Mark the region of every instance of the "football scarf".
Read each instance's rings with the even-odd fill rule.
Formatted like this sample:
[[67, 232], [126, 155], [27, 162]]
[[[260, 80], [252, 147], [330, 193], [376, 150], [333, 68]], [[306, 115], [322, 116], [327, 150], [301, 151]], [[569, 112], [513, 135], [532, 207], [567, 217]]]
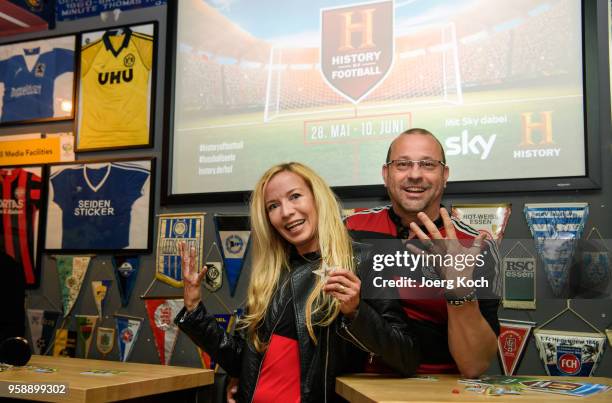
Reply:
[[129, 316], [125, 315], [115, 314], [117, 341], [119, 347], [120, 357], [120, 361], [124, 362], [128, 360], [137, 339], [143, 320], [143, 318]]
[[587, 332], [576, 332], [534, 329], [534, 335], [541, 360], [543, 361], [547, 374], [551, 376], [592, 376], [603, 355], [606, 337], [603, 333]]
[[160, 358], [161, 364], [168, 365], [171, 359], [174, 348], [178, 335], [178, 328], [173, 320], [184, 305], [183, 299], [147, 299], [145, 303], [150, 325], [153, 333], [155, 342]]
[[452, 215], [456, 217], [461, 221], [469, 225], [481, 233], [485, 233], [487, 238], [496, 241], [498, 245], [500, 244], [511, 213], [511, 204], [459, 204], [452, 207]]
[[41, 355], [45, 354], [53, 335], [56, 326], [61, 314], [60, 312], [48, 311], [37, 309], [28, 309], [27, 314], [32, 346], [34, 354]]
[[501, 364], [505, 375], [510, 376], [515, 374], [529, 340], [531, 329], [535, 326], [534, 322], [519, 321], [503, 319], [500, 318], [500, 333], [498, 337], [498, 351]]
[[133, 256], [114, 256], [112, 260], [115, 276], [120, 294], [122, 307], [127, 307], [137, 278], [139, 267], [139, 257], [135, 255]]
[[156, 264], [156, 278], [174, 287], [182, 287], [181, 258], [179, 254], [178, 246], [180, 242], [185, 242], [188, 250], [195, 248], [196, 260], [195, 267], [199, 270], [203, 264], [203, 247], [204, 221], [205, 213], [199, 213], [197, 214], [159, 214], [157, 251]]
[[56, 261], [62, 297], [64, 313], [64, 317], [67, 317], [70, 313], [79, 295], [91, 258], [90, 256], [56, 256]]
[[248, 215], [223, 215], [215, 214], [214, 220], [218, 241], [221, 246], [221, 251], [230, 291], [230, 295], [234, 297], [237, 285], [243, 266], [250, 239], [250, 224]]
[[90, 315], [75, 315], [76, 320], [77, 324], [77, 331], [78, 339], [82, 342], [84, 350], [83, 352], [84, 358], [88, 358], [89, 351], [93, 337], [94, 330], [97, 322], [98, 317]]
[[98, 313], [99, 318], [102, 319], [102, 316], [105, 303], [107, 297], [113, 280], [101, 280], [99, 281], [91, 281], [91, 287], [94, 299]]
[[587, 203], [560, 203], [556, 204], [525, 204], [524, 211], [527, 222], [535, 242], [536, 249], [542, 260], [547, 278], [554, 295], [558, 297], [568, 292], [569, 282], [569, 273], [577, 242], [581, 238], [588, 216], [589, 208]]

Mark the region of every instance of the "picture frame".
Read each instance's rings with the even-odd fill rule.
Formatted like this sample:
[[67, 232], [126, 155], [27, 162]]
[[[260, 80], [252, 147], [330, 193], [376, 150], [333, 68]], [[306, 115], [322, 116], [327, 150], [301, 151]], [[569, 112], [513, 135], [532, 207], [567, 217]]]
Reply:
[[49, 252], [66, 253], [78, 252], [97, 253], [150, 253], [152, 241], [152, 217], [155, 173], [155, 157], [150, 157], [103, 160], [79, 161], [75, 163], [56, 164], [49, 167], [45, 250]]
[[52, 121], [73, 120], [74, 116], [76, 56], [76, 34], [15, 42], [0, 45], [0, 126], [27, 124]]
[[155, 104], [157, 60], [157, 36], [158, 26], [156, 21], [129, 26], [125, 25], [81, 33], [79, 44], [80, 54], [80, 64], [78, 86], [78, 105], [76, 137], [76, 151], [87, 151], [153, 147], [154, 110]]
[[0, 189], [3, 195], [11, 194], [9, 198], [1, 197], [0, 202], [2, 207], [0, 214], [3, 229], [0, 233], [0, 250], [15, 259], [24, 273], [25, 287], [29, 289], [39, 288], [41, 275], [41, 255], [43, 240], [40, 222], [44, 220], [44, 209], [46, 193], [46, 170], [44, 166], [37, 165], [21, 166], [0, 167]]

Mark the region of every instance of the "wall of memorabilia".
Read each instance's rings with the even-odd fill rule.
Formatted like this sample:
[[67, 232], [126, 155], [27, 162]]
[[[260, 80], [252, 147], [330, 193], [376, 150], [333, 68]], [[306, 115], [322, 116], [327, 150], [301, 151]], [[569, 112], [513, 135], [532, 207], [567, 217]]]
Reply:
[[[246, 204], [238, 202], [164, 206], [160, 204], [165, 108], [165, 73], [172, 56], [167, 53], [167, 6], [120, 12], [103, 20], [98, 16], [58, 22], [55, 30], [2, 38], [0, 46], [0, 175], [3, 197], [1, 248], [18, 259], [27, 279], [28, 334], [37, 354], [74, 354], [80, 357], [192, 366], [213, 365], [205, 354], [200, 354], [195, 345], [168, 322], [182, 306], [181, 282], [176, 243], [179, 238], [197, 247], [197, 260], [211, 267], [205, 281], [204, 299], [210, 311], [218, 314], [218, 321], [231, 328], [244, 301], [249, 275], [249, 230]], [[611, 280], [608, 245], [612, 235], [612, 174], [612, 135], [602, 133], [602, 190], [515, 193], [449, 195], [444, 202], [467, 220], [471, 217], [500, 242], [500, 251], [507, 268], [551, 263], [540, 253], [532, 220], [545, 209], [554, 209], [550, 217], [571, 215], [581, 221], [579, 238], [599, 242], [594, 249], [579, 249], [584, 259], [604, 259], [591, 274], [569, 273], [571, 278], [559, 280], [554, 271], [532, 270], [522, 277], [508, 276], [500, 316], [510, 328], [518, 322], [524, 336], [524, 349], [513, 358], [493, 364], [488, 373], [546, 374], [538, 344], [542, 339], [550, 343], [556, 334], [542, 334], [544, 327], [567, 332], [602, 332], [612, 327]], [[357, 198], [342, 200], [347, 210], [387, 204], [383, 198]], [[612, 377], [612, 354], [608, 344], [594, 375]], [[610, 108], [602, 108], [602, 119], [610, 119]], [[587, 289], [608, 297], [594, 299]], [[569, 281], [584, 288], [566, 288]]]

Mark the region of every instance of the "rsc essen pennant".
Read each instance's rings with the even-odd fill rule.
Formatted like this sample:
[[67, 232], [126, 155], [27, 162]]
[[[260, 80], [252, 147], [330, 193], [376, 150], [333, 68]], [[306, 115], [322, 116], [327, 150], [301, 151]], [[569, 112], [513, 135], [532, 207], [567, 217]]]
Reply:
[[56, 256], [56, 261], [62, 297], [64, 313], [64, 317], [67, 317], [70, 313], [80, 293], [81, 287], [91, 260], [91, 256]]
[[557, 204], [525, 204], [524, 211], [527, 222], [535, 242], [536, 249], [542, 260], [547, 278], [554, 295], [558, 297], [567, 293], [569, 286], [569, 274], [577, 242], [582, 236], [589, 212], [588, 203], [559, 203]]
[[504, 285], [503, 290], [503, 308], [526, 309], [536, 309], [536, 274], [537, 260], [525, 246], [518, 240], [506, 254], [502, 260], [502, 269]]
[[159, 214], [157, 251], [156, 264], [156, 278], [174, 287], [183, 287], [181, 267], [181, 258], [179, 254], [178, 247], [179, 242], [185, 242], [188, 251], [194, 247], [196, 256], [196, 266], [199, 271], [203, 264], [203, 247], [204, 225], [205, 213], [197, 213], [193, 214]]
[[174, 348], [178, 335], [178, 328], [173, 320], [184, 305], [183, 299], [150, 299], [145, 301], [146, 308], [148, 315], [149, 321], [154, 337], [155, 342], [160, 358], [161, 364], [168, 365], [171, 359]]
[[250, 224], [248, 215], [227, 215], [215, 214], [214, 220], [218, 241], [221, 246], [221, 251], [230, 290], [230, 295], [234, 297], [237, 285], [243, 266], [250, 239]]
[[529, 340], [531, 329], [535, 326], [534, 322], [510, 320], [500, 318], [500, 333], [498, 337], [498, 351], [500, 360], [504, 371], [504, 375], [510, 376], [515, 374]]

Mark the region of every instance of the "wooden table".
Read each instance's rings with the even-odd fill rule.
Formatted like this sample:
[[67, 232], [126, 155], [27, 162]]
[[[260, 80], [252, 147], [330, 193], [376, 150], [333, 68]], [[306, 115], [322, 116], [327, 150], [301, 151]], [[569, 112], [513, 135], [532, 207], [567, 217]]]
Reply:
[[[387, 377], [380, 375], [361, 374], [340, 377], [336, 378], [336, 392], [351, 403], [386, 403], [409, 402], [415, 403], [448, 402], [475, 402], [494, 401], [499, 403], [510, 401], [518, 403], [536, 403], [566, 401], [571, 401], [575, 403], [612, 403], [612, 391], [602, 393], [584, 398], [548, 393], [537, 392], [524, 390], [518, 395], [488, 396], [464, 390], [467, 385], [457, 383], [459, 376], [449, 375], [435, 375], [438, 381], [432, 381], [415, 378], [397, 378]], [[553, 379], [563, 381], [576, 381], [612, 385], [612, 378], [594, 377], [560, 377], [532, 376], [538, 379]], [[460, 392], [453, 394], [453, 389]]]
[[[39, 373], [27, 367], [15, 367], [0, 373], [0, 388], [3, 392], [0, 396], [7, 397], [7, 384], [58, 383], [68, 384], [68, 394], [62, 395], [32, 394], [21, 396], [11, 395], [9, 397], [40, 401], [67, 402], [85, 402], [89, 403], [104, 402], [138, 398], [148, 396], [197, 388], [212, 384], [214, 380], [214, 374], [212, 370], [182, 367], [111, 361], [33, 355], [27, 366], [56, 368], [57, 372], [47, 373]], [[118, 374], [103, 376], [86, 375], [80, 374], [84, 371], [97, 370], [123, 371]], [[151, 400], [150, 396], [147, 401]]]

